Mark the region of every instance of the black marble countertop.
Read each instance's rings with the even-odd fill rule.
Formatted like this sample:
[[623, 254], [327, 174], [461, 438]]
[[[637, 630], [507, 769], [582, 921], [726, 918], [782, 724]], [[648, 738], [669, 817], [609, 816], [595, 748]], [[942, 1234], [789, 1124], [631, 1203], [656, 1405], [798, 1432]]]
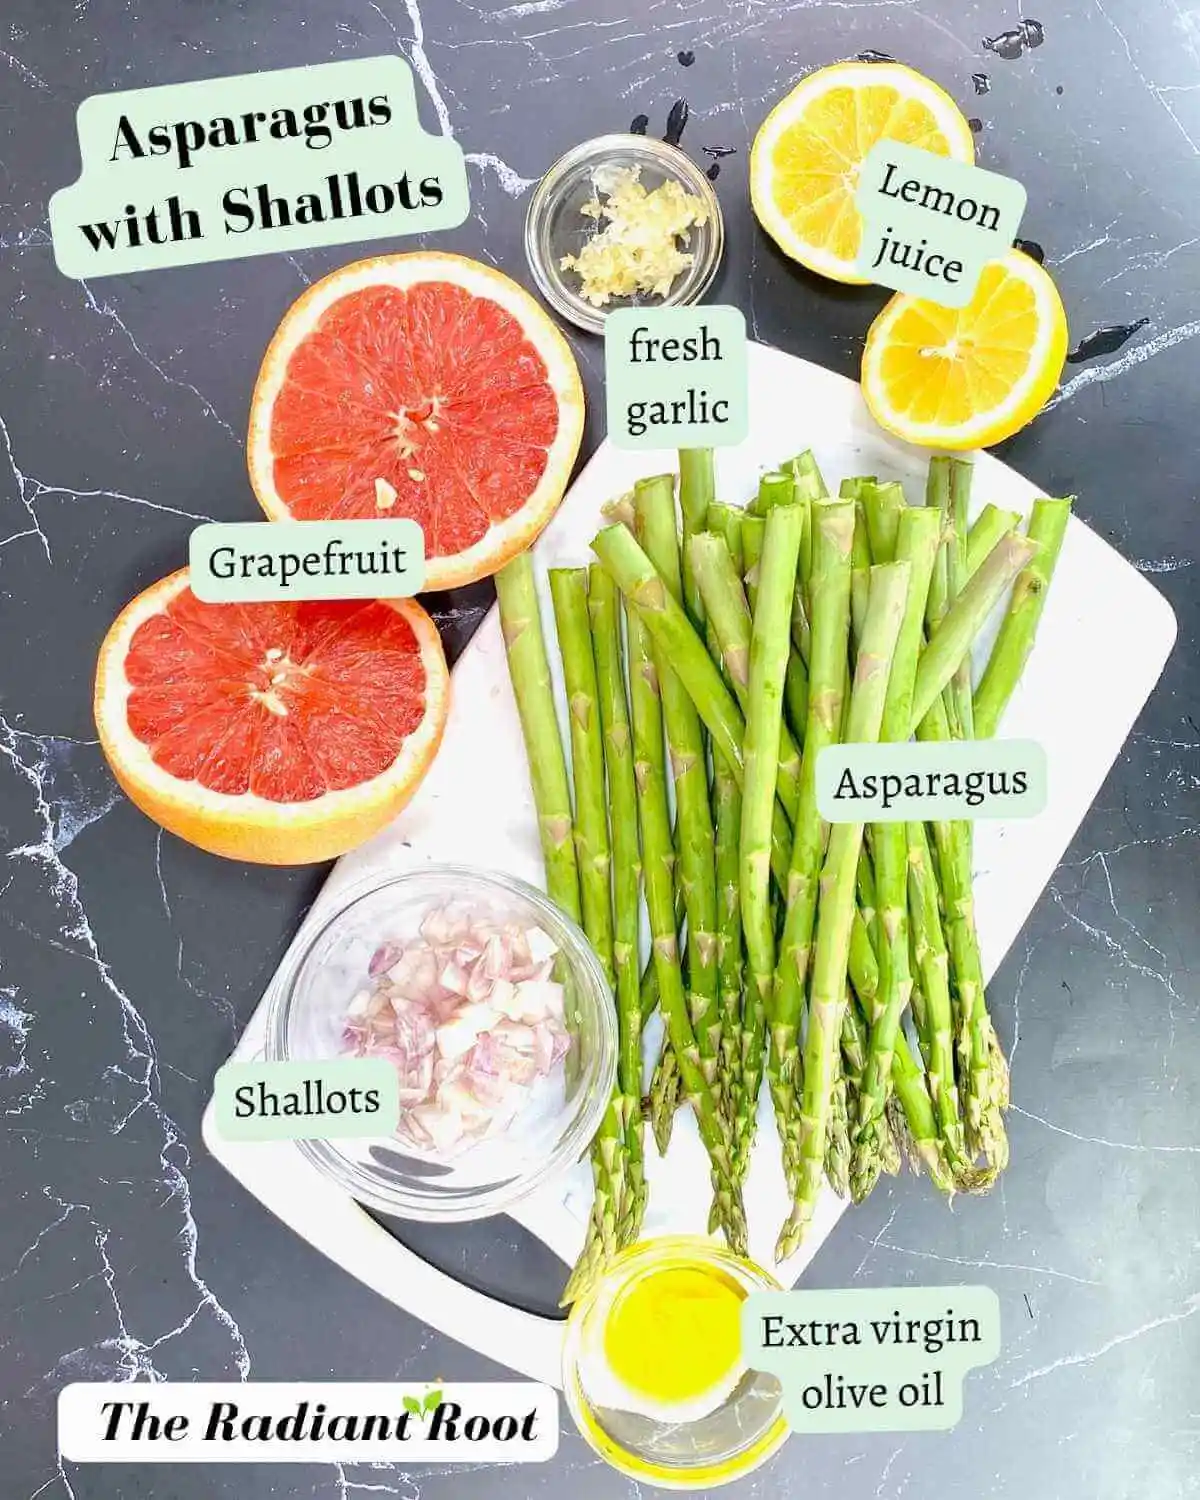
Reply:
[[[675, 99], [690, 102], [684, 148], [732, 147], [718, 178], [730, 239], [716, 298], [741, 304], [755, 335], [851, 375], [882, 292], [821, 287], [785, 263], [750, 219], [746, 148], [769, 105], [803, 71], [876, 48], [930, 73], [977, 119], [982, 164], [1022, 178], [1030, 193], [1023, 234], [1039, 243], [1062, 289], [1076, 342], [1104, 327], [1140, 325], [1120, 347], [1070, 365], [1052, 408], [1002, 454], [1051, 493], [1078, 492], [1080, 514], [1168, 594], [1180, 620], [1180, 645], [1097, 803], [993, 985], [993, 1012], [1014, 1053], [1013, 1166], [993, 1196], [947, 1209], [910, 1179], [887, 1185], [842, 1221], [814, 1264], [814, 1284], [982, 1281], [998, 1289], [1006, 1313], [1002, 1356], [968, 1382], [966, 1415], [954, 1434], [798, 1440], [736, 1492], [769, 1500], [805, 1490], [859, 1500], [928, 1496], [1171, 1500], [1200, 1493], [1200, 1047], [1197, 1043], [1198, 618], [1194, 591], [1200, 302], [1200, 9], [1179, 0], [1052, 0], [1037, 9], [1042, 45], [982, 44], [1028, 22], [1016, 0], [6, 0], [0, 21], [0, 859], [0, 1406], [5, 1500], [419, 1496], [636, 1496], [569, 1431], [553, 1463], [515, 1471], [330, 1467], [81, 1467], [56, 1461], [53, 1406], [59, 1386], [78, 1379], [412, 1379], [500, 1374], [382, 1302], [268, 1216], [203, 1151], [198, 1123], [213, 1075], [251, 1012], [323, 873], [233, 866], [163, 835], [120, 796], [97, 747], [89, 703], [94, 652], [111, 618], [136, 590], [181, 563], [195, 521], [254, 517], [242, 450], [248, 399], [267, 338], [296, 294], [355, 247], [75, 283], [55, 270], [47, 228], [47, 197], [78, 174], [75, 106], [92, 93], [399, 51], [414, 65], [427, 126], [454, 132], [469, 155], [473, 216], [436, 241], [525, 275], [520, 238], [529, 184], [571, 143], [646, 115], [658, 135]], [[429, 1251], [484, 1283], [535, 1287], [539, 1262], [502, 1222], [441, 1236]], [[466, 640], [489, 601], [486, 585], [438, 605], [451, 647]], [[601, 346], [573, 337], [598, 413]]]

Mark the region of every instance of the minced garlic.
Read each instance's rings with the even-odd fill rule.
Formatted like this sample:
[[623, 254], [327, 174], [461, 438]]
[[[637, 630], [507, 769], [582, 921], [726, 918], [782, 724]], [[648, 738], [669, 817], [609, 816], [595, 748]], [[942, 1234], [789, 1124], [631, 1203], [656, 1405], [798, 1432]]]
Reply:
[[564, 255], [559, 262], [561, 270], [574, 269], [580, 277], [582, 298], [597, 308], [616, 298], [644, 294], [665, 298], [676, 278], [692, 264], [695, 257], [680, 246], [688, 242], [690, 228], [707, 223], [707, 211], [700, 199], [688, 193], [678, 182], [669, 179], [650, 192], [639, 182], [640, 168], [618, 168], [595, 180], [595, 195], [581, 206], [582, 214], [597, 221], [608, 221], [577, 255]]

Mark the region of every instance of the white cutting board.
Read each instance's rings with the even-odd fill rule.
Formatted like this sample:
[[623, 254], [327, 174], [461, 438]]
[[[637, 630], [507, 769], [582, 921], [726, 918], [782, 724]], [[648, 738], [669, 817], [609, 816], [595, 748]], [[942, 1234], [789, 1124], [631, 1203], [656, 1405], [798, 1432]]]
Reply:
[[[1006, 736], [1039, 740], [1047, 751], [1050, 783], [1048, 808], [1035, 820], [979, 823], [975, 839], [977, 914], [985, 971], [990, 977], [1012, 944], [1103, 783], [1170, 653], [1177, 625], [1169, 605], [1147, 581], [1077, 518], [1070, 524], [1034, 654], [1001, 729]], [[375, 873], [447, 861], [507, 872], [541, 885], [541, 860], [521, 734], [509, 681], [497, 612], [493, 609], [455, 666], [450, 718], [437, 760], [414, 800], [389, 830], [340, 860], [300, 932], [323, 919], [336, 895]], [[529, 1377], [558, 1384], [562, 1323], [517, 1310], [464, 1286], [407, 1250], [305, 1161], [292, 1143], [231, 1144], [217, 1139], [209, 1105], [203, 1135], [212, 1153], [263, 1203], [311, 1243], [389, 1300], [451, 1337]], [[741, 504], [756, 491], [759, 473], [806, 447], [812, 447], [832, 489], [844, 476], [867, 473], [904, 480], [910, 503], [922, 499], [927, 455], [887, 437], [868, 416], [857, 384], [805, 361], [752, 343], [749, 362], [751, 425], [746, 443], [717, 453], [718, 497]], [[544, 576], [547, 566], [590, 562], [589, 541], [603, 521], [600, 508], [640, 477], [675, 467], [675, 453], [629, 453], [604, 442], [574, 484], [536, 548], [547, 628], [552, 620]], [[689, 1115], [680, 1112], [666, 1168], [647, 1136], [650, 1195], [644, 1233], [704, 1232], [710, 1199], [707, 1163]], [[515, 1216], [569, 1264], [583, 1241], [591, 1178], [583, 1163], [518, 1209]], [[778, 1228], [787, 1206], [769, 1101], [764, 1089], [760, 1141], [746, 1189], [752, 1256], [770, 1268]], [[977, 463], [973, 500], [1027, 512], [1038, 489], [986, 454]], [[794, 1283], [845, 1207], [828, 1192], [803, 1252], [775, 1270], [785, 1284]], [[261, 1052], [267, 1003], [265, 996], [233, 1055], [244, 1060]], [[910, 1178], [906, 1191], [929, 1190]]]

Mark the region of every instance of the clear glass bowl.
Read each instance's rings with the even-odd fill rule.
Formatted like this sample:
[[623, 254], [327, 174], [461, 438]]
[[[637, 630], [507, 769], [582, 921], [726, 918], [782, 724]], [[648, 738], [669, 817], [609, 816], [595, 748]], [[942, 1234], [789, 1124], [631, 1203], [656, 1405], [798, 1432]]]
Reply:
[[[686, 305], [699, 301], [710, 286], [721, 260], [724, 246], [723, 216], [718, 198], [702, 168], [681, 151], [656, 139], [630, 134], [613, 134], [586, 141], [562, 156], [545, 174], [532, 195], [525, 225], [525, 249], [531, 272], [544, 298], [560, 315], [589, 332], [601, 332], [608, 313], [621, 307]], [[561, 257], [577, 253], [597, 231], [596, 221], [581, 214], [582, 205], [596, 194], [595, 173], [601, 169], [640, 167], [640, 182], [651, 192], [671, 178], [706, 205], [707, 223], [690, 229], [687, 250], [694, 257], [691, 266], [678, 277], [666, 297], [616, 298], [601, 308], [594, 307], [579, 295], [577, 274], [559, 269]]]
[[597, 1385], [604, 1320], [617, 1299], [637, 1279], [676, 1265], [710, 1269], [733, 1279], [745, 1293], [782, 1290], [778, 1282], [763, 1269], [700, 1237], [677, 1236], [651, 1239], [628, 1249], [572, 1308], [564, 1344], [563, 1385], [568, 1408], [583, 1437], [602, 1458], [626, 1476], [666, 1489], [697, 1490], [712, 1488], [746, 1477], [776, 1452], [790, 1433], [782, 1409], [782, 1387], [773, 1375], [746, 1369], [719, 1406], [697, 1420], [670, 1422], [604, 1405], [588, 1389]]
[[397, 1138], [297, 1141], [297, 1146], [312, 1163], [364, 1205], [398, 1217], [437, 1222], [461, 1222], [504, 1212], [584, 1154], [602, 1118], [616, 1076], [617, 1028], [613, 1001], [599, 964], [580, 928], [539, 891], [512, 877], [453, 866], [433, 866], [411, 873], [381, 878], [348, 890], [338, 907], [286, 961], [277, 981], [267, 1017], [266, 1061], [324, 1060], [344, 1055], [342, 1033], [348, 1003], [363, 984], [372, 952], [387, 938], [412, 936], [429, 909], [452, 903], [478, 915], [540, 927], [558, 944], [568, 1019], [573, 1018], [574, 1041], [560, 1076], [561, 1082], [518, 1115], [510, 1128], [443, 1162]]

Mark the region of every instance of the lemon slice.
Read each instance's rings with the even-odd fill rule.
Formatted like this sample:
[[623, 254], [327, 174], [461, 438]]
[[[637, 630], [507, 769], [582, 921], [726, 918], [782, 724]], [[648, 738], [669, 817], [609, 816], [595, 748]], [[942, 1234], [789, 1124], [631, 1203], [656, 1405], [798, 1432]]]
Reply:
[[973, 299], [964, 309], [952, 309], [903, 293], [892, 298], [869, 330], [862, 366], [862, 390], [869, 409], [883, 427], [914, 444], [956, 451], [993, 445], [1017, 432], [1034, 418], [1053, 393], [1063, 370], [1068, 346], [1067, 320], [1061, 299], [1051, 276], [1032, 258], [1015, 249], [986, 266]]
[[756, 135], [751, 154], [750, 177], [752, 204], [761, 224], [787, 255], [824, 276], [846, 283], [864, 284], [869, 280], [855, 273], [863, 223], [854, 200], [861, 163], [881, 138], [899, 141], [969, 165], [974, 163], [974, 141], [968, 122], [950, 96], [928, 78], [900, 64], [845, 63], [823, 69], [804, 79], [772, 110]]

